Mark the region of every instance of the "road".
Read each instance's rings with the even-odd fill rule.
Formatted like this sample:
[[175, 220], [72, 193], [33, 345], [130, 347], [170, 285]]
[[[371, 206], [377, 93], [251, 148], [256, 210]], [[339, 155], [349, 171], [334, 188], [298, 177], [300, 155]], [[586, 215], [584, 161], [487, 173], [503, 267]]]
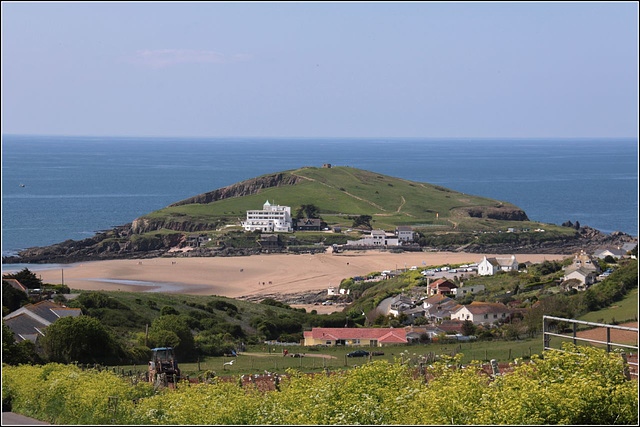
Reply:
[[2, 425], [50, 425], [50, 423], [38, 420], [18, 414], [11, 412], [2, 412]]

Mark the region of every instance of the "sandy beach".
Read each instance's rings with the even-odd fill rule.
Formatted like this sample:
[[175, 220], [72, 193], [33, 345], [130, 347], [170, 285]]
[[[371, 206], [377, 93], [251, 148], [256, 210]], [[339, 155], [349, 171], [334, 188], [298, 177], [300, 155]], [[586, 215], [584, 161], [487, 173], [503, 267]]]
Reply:
[[[279, 254], [232, 257], [157, 258], [140, 260], [109, 260], [74, 264], [64, 268], [64, 282], [73, 289], [171, 292], [202, 295], [218, 295], [236, 298], [251, 295], [304, 292], [325, 289], [329, 286], [336, 286], [345, 278], [377, 271], [416, 266], [461, 263], [480, 262], [482, 254], [436, 252], [402, 253], [398, 254], [373, 251], [363, 251], [335, 254], [298, 255], [290, 254]], [[517, 262], [537, 262], [562, 259], [567, 255], [534, 254], [518, 254]], [[60, 283], [62, 274], [60, 269], [38, 271], [45, 282]]]

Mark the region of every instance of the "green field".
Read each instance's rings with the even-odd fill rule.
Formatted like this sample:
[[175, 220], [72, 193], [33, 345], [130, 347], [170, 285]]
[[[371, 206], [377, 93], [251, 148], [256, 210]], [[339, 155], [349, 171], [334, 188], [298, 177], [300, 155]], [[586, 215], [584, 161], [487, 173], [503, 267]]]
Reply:
[[[265, 188], [254, 194], [220, 200], [207, 204], [191, 203], [168, 207], [151, 213], [141, 218], [151, 221], [157, 220], [186, 221], [213, 224], [219, 222], [238, 222], [244, 219], [247, 210], [260, 208], [267, 199], [277, 204], [291, 206], [293, 214], [302, 204], [313, 204], [319, 208], [321, 216], [331, 224], [349, 226], [352, 222], [347, 216], [354, 215], [372, 215], [374, 226], [387, 229], [406, 224], [437, 225], [450, 228], [460, 222], [470, 225], [477, 220], [483, 220], [479, 229], [491, 229], [496, 226], [491, 219], [469, 218], [468, 214], [461, 212], [459, 208], [495, 208], [499, 206], [516, 209], [515, 205], [482, 197], [468, 195], [434, 185], [409, 181], [349, 167], [336, 167], [329, 169], [309, 167], [282, 173], [302, 177], [301, 181], [293, 185]], [[456, 218], [453, 222], [448, 218]]]
[[[209, 357], [200, 361], [200, 372], [197, 363], [179, 363], [180, 367], [184, 375], [197, 376], [209, 370], [219, 375], [257, 374], [265, 371], [283, 373], [289, 368], [294, 368], [304, 372], [319, 372], [326, 368], [333, 370], [349, 369], [369, 362], [368, 357], [346, 358], [345, 355], [361, 347], [327, 347], [312, 351], [310, 347], [298, 346], [269, 346], [265, 345], [248, 346], [245, 354], [241, 353], [238, 357]], [[363, 347], [367, 351], [384, 351], [384, 356], [373, 356], [371, 360], [404, 360], [429, 353], [450, 355], [455, 351], [464, 354], [463, 363], [468, 363], [474, 360], [487, 361], [493, 359], [500, 361], [507, 361], [535, 354], [540, 354], [542, 349], [542, 338], [536, 338], [518, 341], [504, 341], [500, 340], [453, 344], [445, 344], [439, 343], [393, 346], [377, 348]], [[300, 358], [284, 357], [282, 352], [285, 347], [290, 353], [300, 353], [308, 355]], [[118, 369], [144, 371], [147, 366], [118, 366]], [[235, 360], [233, 365], [223, 367], [223, 363]], [[333, 356], [330, 358], [321, 358], [320, 355]]]
[[631, 320], [637, 320], [638, 316], [638, 288], [632, 290], [620, 301], [616, 302], [609, 307], [596, 311], [590, 312], [580, 317], [579, 320], [582, 320], [601, 323], [611, 323], [614, 321], [621, 322]]

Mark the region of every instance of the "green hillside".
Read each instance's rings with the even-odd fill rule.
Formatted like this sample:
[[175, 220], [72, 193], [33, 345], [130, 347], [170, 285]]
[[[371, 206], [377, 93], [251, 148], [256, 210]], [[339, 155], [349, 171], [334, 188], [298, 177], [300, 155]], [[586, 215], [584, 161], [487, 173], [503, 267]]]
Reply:
[[[225, 224], [238, 224], [245, 216], [247, 210], [260, 208], [267, 199], [276, 204], [291, 206], [293, 214], [301, 205], [312, 204], [318, 207], [322, 218], [330, 225], [350, 226], [353, 222], [348, 216], [369, 215], [373, 217], [372, 226], [387, 229], [400, 225], [422, 226], [445, 230], [455, 228], [460, 224], [469, 227], [469, 223], [482, 222], [480, 229], [493, 227], [493, 222], [502, 219], [527, 219], [523, 211], [512, 204], [481, 197], [468, 195], [434, 185], [409, 181], [349, 167], [317, 168], [312, 166], [278, 173], [285, 178], [296, 183], [260, 188], [254, 191], [244, 191], [243, 182], [225, 188], [233, 196], [206, 203], [196, 203], [198, 196], [190, 200], [183, 201], [139, 218], [145, 221], [182, 223], [186, 221], [209, 225], [209, 229]], [[241, 190], [242, 196], [233, 197], [234, 187]], [[268, 180], [275, 175], [266, 175], [253, 180]]]

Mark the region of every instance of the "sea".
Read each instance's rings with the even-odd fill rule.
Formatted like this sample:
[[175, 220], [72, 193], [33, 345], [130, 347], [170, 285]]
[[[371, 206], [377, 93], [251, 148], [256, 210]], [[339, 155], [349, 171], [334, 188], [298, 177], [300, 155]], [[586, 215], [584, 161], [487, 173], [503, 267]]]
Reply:
[[522, 208], [532, 220], [558, 224], [570, 220], [609, 233], [617, 230], [638, 236], [638, 139], [440, 139], [418, 138], [179, 138], [133, 137], [86, 137], [2, 135], [2, 255], [11, 255], [24, 248], [48, 245], [70, 239], [82, 239], [114, 226], [128, 223], [142, 215], [182, 199], [267, 173], [327, 163], [340, 166], [350, 166], [410, 180], [436, 184], [466, 193], [510, 202]]

